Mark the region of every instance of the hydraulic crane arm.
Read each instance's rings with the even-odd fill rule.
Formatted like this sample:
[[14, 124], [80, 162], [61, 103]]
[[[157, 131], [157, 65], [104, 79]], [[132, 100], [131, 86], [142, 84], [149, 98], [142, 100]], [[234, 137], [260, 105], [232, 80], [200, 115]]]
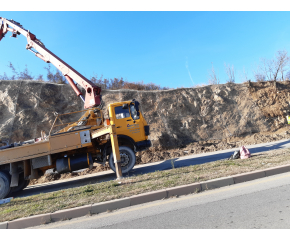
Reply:
[[[26, 49], [31, 51], [38, 57], [44, 61], [52, 64], [58, 69], [60, 70], [76, 93], [77, 95], [81, 97], [84, 102], [84, 108], [89, 108], [99, 106], [101, 102], [101, 88], [95, 85], [89, 80], [82, 75], [73, 68], [50, 51], [46, 48], [42, 42], [33, 34], [28, 30], [24, 29], [20, 23], [0, 17], [0, 42], [8, 31], [12, 32], [12, 37], [15, 37], [20, 34], [24, 35], [27, 39], [28, 44], [26, 45]], [[74, 81], [78, 83], [82, 87], [86, 90], [85, 101], [83, 97], [81, 92], [76, 85]], [[37, 50], [33, 51], [32, 49]]]

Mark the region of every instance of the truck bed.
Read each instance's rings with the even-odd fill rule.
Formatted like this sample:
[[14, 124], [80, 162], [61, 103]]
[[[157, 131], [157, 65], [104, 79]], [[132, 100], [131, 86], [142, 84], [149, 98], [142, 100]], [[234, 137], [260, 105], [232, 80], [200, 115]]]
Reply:
[[52, 135], [45, 140], [31, 144], [28, 144], [16, 147], [5, 149], [0, 151], [0, 165], [24, 160], [31, 159], [47, 155], [66, 151], [90, 146], [92, 145], [91, 140], [90, 134], [90, 130], [80, 130], [76, 131], [68, 132]]

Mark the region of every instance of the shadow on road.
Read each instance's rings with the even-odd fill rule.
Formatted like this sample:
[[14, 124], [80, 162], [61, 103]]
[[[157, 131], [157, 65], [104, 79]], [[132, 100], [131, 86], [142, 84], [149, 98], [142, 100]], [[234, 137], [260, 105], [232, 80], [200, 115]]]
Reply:
[[[200, 164], [211, 162], [219, 160], [223, 160], [227, 159], [232, 155], [234, 151], [239, 149], [240, 148], [236, 148], [234, 149], [230, 149], [225, 152], [221, 153], [215, 152], [205, 154], [205, 156], [199, 156], [193, 155], [189, 156], [185, 159], [174, 159], [174, 167], [176, 168], [183, 167]], [[172, 165], [171, 160], [167, 160], [163, 162], [161, 162], [153, 166], [145, 166], [141, 168], [131, 170], [131, 174], [137, 175], [142, 173], [143, 174], [156, 171], [161, 171], [165, 170], [172, 169]], [[290, 144], [290, 140], [287, 140], [287, 141], [275, 143], [267, 143], [266, 145], [262, 146], [256, 146], [258, 147], [253, 146], [249, 147], [249, 151], [253, 154], [261, 152], [270, 151], [270, 150], [279, 149], [283, 148], [284, 145], [289, 144]]]
[[88, 184], [92, 184], [111, 180], [116, 179], [116, 174], [114, 173], [110, 173], [108, 174], [90, 177], [89, 174], [86, 178], [80, 179], [72, 179], [71, 178], [69, 182], [65, 182], [55, 183], [55, 182], [40, 184], [30, 186], [22, 191], [15, 193], [10, 194], [8, 197], [25, 197], [42, 193], [54, 192], [55, 191], [77, 187], [83, 186]]
[[[188, 166], [206, 163], [215, 161], [228, 159], [234, 151], [240, 149], [238, 148], [223, 151], [222, 153], [215, 152], [202, 154], [187, 156], [181, 158], [177, 158], [163, 161], [154, 165], [148, 166], [144, 165], [134, 169], [128, 174], [122, 176], [127, 177], [134, 175], [144, 174], [157, 171], [161, 171], [170, 169], [175, 168], [185, 167]], [[113, 173], [107, 173], [103, 175], [94, 176], [90, 177], [89, 175], [83, 179], [79, 179], [71, 180], [67, 182], [55, 183], [46, 183], [42, 185], [36, 185], [30, 186], [22, 191], [22, 192], [11, 194], [11, 196], [16, 197], [23, 197], [43, 193], [51, 192], [63, 189], [72, 188], [100, 182], [113, 180], [116, 179], [116, 175]], [[262, 146], [254, 146], [256, 145], [249, 146], [249, 151], [253, 154], [283, 148], [290, 147], [290, 140], [274, 143], [267, 143]]]

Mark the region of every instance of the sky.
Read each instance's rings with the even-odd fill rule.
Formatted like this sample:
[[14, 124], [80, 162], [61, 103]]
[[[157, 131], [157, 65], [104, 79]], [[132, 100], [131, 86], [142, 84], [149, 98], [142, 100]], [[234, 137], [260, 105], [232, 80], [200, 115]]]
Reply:
[[[0, 11], [0, 16], [9, 19], [19, 22], [39, 38], [47, 48], [82, 74], [88, 78], [95, 76], [106, 78], [122, 78], [130, 82], [154, 83], [163, 87], [175, 88], [180, 87], [191, 87], [208, 83], [210, 72], [213, 66], [221, 83], [225, 83], [227, 79], [225, 65], [234, 66], [237, 83], [244, 82], [244, 71], [249, 79], [254, 79], [253, 72], [257, 67], [261, 58], [273, 59], [277, 51], [282, 50], [290, 51], [290, 12], [274, 11], [195, 11], [189, 8], [191, 11], [158, 11], [163, 7], [150, 11], [131, 10], [127, 11], [110, 11], [110, 6], [101, 11], [94, 7], [85, 11], [78, 11], [77, 5], [73, 11], [62, 11], [63, 7], [55, 11], [42, 11], [46, 9], [30, 11], [13, 11], [8, 7], [4, 11]], [[25, 37], [21, 35], [16, 38], [10, 38], [11, 34], [7, 33], [0, 43], [0, 75], [4, 73], [12, 74], [7, 65], [12, 62], [16, 69], [21, 71], [27, 66], [34, 77], [42, 73], [46, 79], [46, 70], [47, 64], [25, 49], [27, 42]], [[207, 6], [198, 9], [206, 10]]]

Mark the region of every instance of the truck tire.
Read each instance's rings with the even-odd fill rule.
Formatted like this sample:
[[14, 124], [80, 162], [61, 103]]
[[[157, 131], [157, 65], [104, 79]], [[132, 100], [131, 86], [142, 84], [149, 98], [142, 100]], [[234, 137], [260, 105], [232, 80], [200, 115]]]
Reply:
[[30, 181], [31, 180], [25, 180], [24, 177], [24, 173], [21, 173], [19, 176], [19, 182], [17, 187], [11, 187], [10, 192], [11, 193], [15, 193], [20, 191], [27, 187]]
[[10, 190], [10, 175], [7, 173], [3, 171], [0, 171], [0, 199], [3, 199], [4, 198], [9, 194]]
[[[121, 161], [121, 165], [122, 173], [125, 174], [129, 172], [134, 166], [136, 162], [136, 157], [134, 152], [131, 148], [123, 146], [120, 146], [119, 149]], [[114, 162], [113, 153], [111, 153], [109, 157], [109, 165], [111, 169], [115, 172], [116, 172], [115, 164]]]

